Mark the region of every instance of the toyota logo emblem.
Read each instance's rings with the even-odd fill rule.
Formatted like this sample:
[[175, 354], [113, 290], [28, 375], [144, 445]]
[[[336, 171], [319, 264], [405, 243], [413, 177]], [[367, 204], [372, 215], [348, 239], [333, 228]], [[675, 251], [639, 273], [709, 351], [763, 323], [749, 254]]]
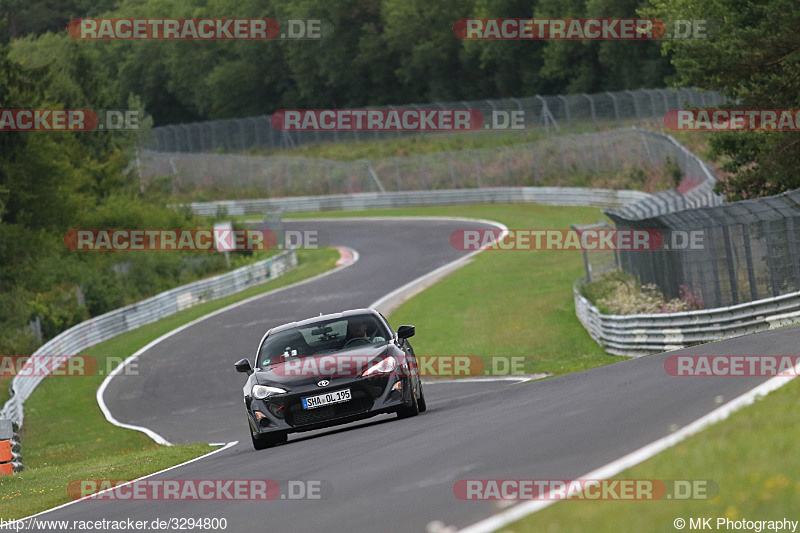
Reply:
[[330, 382], [327, 380], [322, 380], [317, 383], [317, 384], [319, 387], [323, 387], [328, 386]]

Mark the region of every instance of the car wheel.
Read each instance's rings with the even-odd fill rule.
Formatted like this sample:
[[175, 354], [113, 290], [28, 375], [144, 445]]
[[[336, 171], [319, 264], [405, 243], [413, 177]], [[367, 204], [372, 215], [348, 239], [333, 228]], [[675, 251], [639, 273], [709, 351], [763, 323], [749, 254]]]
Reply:
[[399, 418], [407, 418], [412, 417], [418, 415], [420, 411], [419, 406], [416, 395], [412, 388], [411, 399], [411, 405], [401, 407], [397, 412]]
[[251, 434], [251, 439], [255, 450], [263, 450], [275, 446], [275, 445], [287, 442], [288, 436], [285, 432], [280, 434], [278, 434], [255, 436]]
[[419, 391], [420, 393], [418, 401], [418, 408], [419, 412], [425, 412], [427, 408], [424, 390], [420, 379], [419, 386]]

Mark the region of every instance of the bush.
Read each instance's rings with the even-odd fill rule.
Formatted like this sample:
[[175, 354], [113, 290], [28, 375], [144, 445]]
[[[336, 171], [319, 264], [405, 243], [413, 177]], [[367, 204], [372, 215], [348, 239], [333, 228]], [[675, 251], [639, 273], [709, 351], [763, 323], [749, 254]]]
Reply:
[[581, 294], [588, 299], [604, 314], [616, 314], [620, 315], [670, 313], [695, 310], [703, 308], [702, 298], [686, 287], [681, 284], [680, 291], [681, 297], [667, 300], [663, 294], [655, 284], [642, 285], [631, 275], [621, 271], [613, 271], [606, 274], [596, 281], [584, 285], [581, 289]]

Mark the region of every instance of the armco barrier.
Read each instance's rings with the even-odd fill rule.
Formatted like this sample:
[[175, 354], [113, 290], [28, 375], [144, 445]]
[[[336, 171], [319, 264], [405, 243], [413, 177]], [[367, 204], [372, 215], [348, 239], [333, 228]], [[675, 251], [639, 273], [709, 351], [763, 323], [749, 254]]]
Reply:
[[22, 458], [19, 454], [20, 448], [19, 438], [17, 432], [18, 428], [11, 419], [0, 419], [0, 476], [13, 474], [23, 470]]
[[503, 187], [493, 188], [414, 191], [319, 196], [290, 197], [269, 199], [205, 202], [196, 202], [188, 205], [194, 213], [203, 216], [214, 216], [221, 207], [230, 215], [262, 214], [279, 208], [286, 212], [307, 212], [369, 209], [487, 203], [535, 203], [547, 205], [608, 207], [619, 207], [648, 198], [650, 194], [639, 191], [565, 187]]
[[685, 312], [656, 314], [618, 315], [603, 314], [580, 293], [580, 281], [574, 286], [574, 300], [577, 317], [592, 337], [610, 354], [636, 357], [685, 347], [694, 344], [718, 340], [772, 329], [800, 321], [800, 292], [792, 293], [733, 306]]
[[23, 405], [44, 377], [21, 375], [27, 368], [35, 365], [35, 356], [43, 355], [74, 356], [89, 347], [192, 306], [232, 294], [281, 275], [298, 264], [295, 250], [287, 250], [275, 256], [215, 277], [201, 280], [164, 292], [142, 301], [104, 314], [83, 322], [63, 332], [37, 349], [11, 383], [12, 395], [0, 412], [0, 419], [7, 418], [22, 426], [24, 417]]

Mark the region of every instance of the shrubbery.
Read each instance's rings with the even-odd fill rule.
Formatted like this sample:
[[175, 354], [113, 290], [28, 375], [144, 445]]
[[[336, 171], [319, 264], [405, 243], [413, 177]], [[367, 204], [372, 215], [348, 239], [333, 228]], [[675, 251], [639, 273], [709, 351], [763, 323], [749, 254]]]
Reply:
[[621, 315], [642, 314], [669, 313], [702, 309], [704, 304], [700, 296], [685, 286], [681, 286], [680, 291], [681, 297], [667, 300], [655, 284], [641, 285], [634, 277], [621, 271], [613, 271], [606, 274], [596, 281], [585, 284], [581, 289], [581, 293], [588, 299], [604, 314], [617, 314]]

